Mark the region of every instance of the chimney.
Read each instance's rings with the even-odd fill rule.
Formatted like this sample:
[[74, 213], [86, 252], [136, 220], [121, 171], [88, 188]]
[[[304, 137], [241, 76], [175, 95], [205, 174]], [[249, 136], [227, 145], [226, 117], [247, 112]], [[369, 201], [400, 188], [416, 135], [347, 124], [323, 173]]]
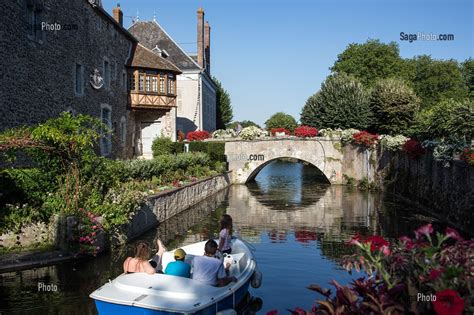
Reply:
[[197, 39], [198, 59], [198, 64], [203, 68], [205, 68], [205, 64], [204, 59], [205, 59], [204, 52], [204, 10], [200, 7], [197, 12], [197, 19], [198, 17], [197, 26]]
[[118, 2], [117, 7], [113, 8], [113, 16], [116, 21], [122, 26], [123, 26], [123, 15], [122, 11], [120, 7], [120, 5]]
[[210, 37], [211, 29], [208, 21], [206, 21], [204, 31], [204, 50], [205, 54], [206, 68], [208, 72], [209, 74], [210, 72], [210, 60], [211, 62], [210, 53]]

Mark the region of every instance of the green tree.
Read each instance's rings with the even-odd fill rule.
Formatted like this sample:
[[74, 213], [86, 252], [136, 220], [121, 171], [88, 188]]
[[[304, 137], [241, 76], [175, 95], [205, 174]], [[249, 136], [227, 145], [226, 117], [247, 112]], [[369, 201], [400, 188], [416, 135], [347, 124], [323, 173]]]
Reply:
[[320, 128], [348, 128], [365, 129], [372, 124], [372, 113], [369, 106], [369, 98], [361, 83], [355, 78], [344, 73], [329, 76], [322, 84], [320, 91], [309, 98], [303, 108], [300, 119], [302, 124]]
[[425, 55], [414, 58], [408, 61], [414, 69], [415, 76], [411, 79], [415, 93], [422, 99], [422, 109], [431, 106], [439, 102], [440, 100], [449, 98], [457, 100], [461, 100], [468, 96], [468, 90], [464, 80], [460, 65], [454, 60], [433, 60], [430, 56]]
[[412, 125], [415, 115], [419, 109], [420, 100], [409, 86], [403, 80], [392, 78], [378, 80], [371, 91], [370, 100], [370, 104], [374, 117], [374, 121], [373, 126], [375, 130], [381, 133], [394, 134], [406, 134], [407, 129]]
[[266, 127], [267, 131], [273, 128], [284, 128], [292, 132], [293, 132], [296, 127], [297, 127], [297, 123], [294, 117], [288, 114], [286, 114], [282, 112], [278, 112], [273, 115], [265, 122]]
[[466, 60], [461, 64], [461, 70], [463, 77], [464, 82], [469, 92], [469, 97], [474, 100], [474, 59], [470, 58]]
[[242, 128], [253, 126], [260, 128], [261, 128], [259, 125], [252, 121], [248, 120], [245, 120], [241, 121], [235, 121], [227, 125], [227, 128], [235, 130], [239, 124], [240, 124]]
[[354, 43], [350, 44], [338, 57], [331, 70], [337, 73], [344, 72], [353, 75], [357, 78], [367, 87], [372, 87], [377, 79], [397, 76], [398, 77], [409, 78], [408, 69], [399, 54], [399, 47], [394, 41], [388, 44], [382, 43], [378, 40], [370, 40], [362, 44]]
[[474, 101], [466, 99], [461, 101], [458, 101], [450, 99], [445, 99], [430, 107], [422, 110], [417, 116], [416, 123], [412, 133], [415, 136], [424, 139], [441, 139], [451, 137], [463, 138], [467, 140], [470, 140], [474, 138]]
[[232, 121], [233, 115], [233, 107], [232, 109], [230, 94], [223, 88], [221, 83], [218, 79], [214, 77], [213, 80], [217, 86], [216, 95], [216, 129], [225, 129], [226, 125]]

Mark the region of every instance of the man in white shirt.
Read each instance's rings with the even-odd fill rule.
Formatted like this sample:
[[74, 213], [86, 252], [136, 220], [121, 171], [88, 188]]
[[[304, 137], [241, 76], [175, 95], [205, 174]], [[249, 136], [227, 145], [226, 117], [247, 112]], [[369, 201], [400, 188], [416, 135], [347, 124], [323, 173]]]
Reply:
[[204, 256], [196, 256], [193, 260], [193, 272], [192, 279], [199, 281], [205, 284], [217, 286], [225, 286], [231, 282], [235, 282], [238, 280], [234, 277], [227, 277], [225, 271], [229, 269], [230, 265], [228, 262], [225, 267], [225, 269], [221, 260], [214, 257], [217, 250], [218, 245], [213, 239], [207, 241], [205, 245], [205, 251]]

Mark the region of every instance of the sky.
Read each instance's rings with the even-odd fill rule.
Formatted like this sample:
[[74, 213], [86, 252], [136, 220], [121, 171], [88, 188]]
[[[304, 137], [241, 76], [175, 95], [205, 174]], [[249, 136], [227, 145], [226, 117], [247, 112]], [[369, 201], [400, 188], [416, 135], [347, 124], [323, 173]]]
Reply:
[[[343, 50], [351, 43], [362, 43], [370, 39], [378, 39], [386, 43], [394, 41], [399, 45], [401, 56], [405, 58], [426, 54], [436, 59], [454, 59], [462, 61], [474, 55], [474, 1], [468, 0], [289, 0], [103, 0], [103, 7], [110, 13], [118, 1], [124, 13], [124, 26], [128, 28], [136, 16], [141, 20], [152, 20], [155, 15], [158, 22], [188, 53], [196, 53], [197, 9], [202, 6], [205, 12], [205, 19], [211, 24], [211, 74], [218, 78], [231, 96], [234, 115], [234, 120], [252, 120], [263, 126], [265, 121], [274, 113], [282, 111], [299, 119], [301, 110], [307, 98], [319, 90], [321, 84], [330, 73], [329, 69]], [[407, 34], [454, 34], [454, 41], [401, 41], [400, 32]]]

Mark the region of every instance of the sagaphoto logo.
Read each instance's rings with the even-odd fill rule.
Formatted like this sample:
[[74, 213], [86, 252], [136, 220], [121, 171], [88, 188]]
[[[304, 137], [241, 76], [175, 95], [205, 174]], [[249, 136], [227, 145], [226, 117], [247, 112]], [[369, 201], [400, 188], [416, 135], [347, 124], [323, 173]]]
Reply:
[[439, 34], [420, 32], [414, 33], [410, 33], [400, 32], [400, 37], [399, 37], [401, 41], [407, 41], [411, 43], [415, 41], [454, 41], [455, 36], [453, 35], [455, 34]]

